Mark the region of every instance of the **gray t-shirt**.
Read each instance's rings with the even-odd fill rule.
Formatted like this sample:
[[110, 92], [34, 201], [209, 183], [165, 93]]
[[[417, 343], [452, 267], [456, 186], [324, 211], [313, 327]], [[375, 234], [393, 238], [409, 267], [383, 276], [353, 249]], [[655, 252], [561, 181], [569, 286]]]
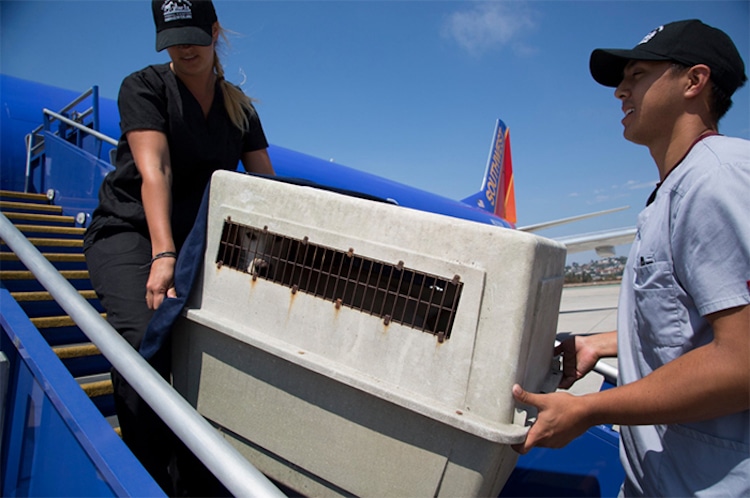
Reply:
[[[634, 382], [681, 355], [712, 341], [713, 331], [705, 316], [718, 311], [750, 304], [750, 140], [711, 135], [698, 142], [661, 185], [654, 201], [639, 214], [637, 236], [632, 246], [622, 284], [618, 321], [618, 364], [620, 385]], [[626, 473], [624, 494], [652, 496], [750, 496], [750, 410], [696, 423], [621, 427], [621, 457]]]

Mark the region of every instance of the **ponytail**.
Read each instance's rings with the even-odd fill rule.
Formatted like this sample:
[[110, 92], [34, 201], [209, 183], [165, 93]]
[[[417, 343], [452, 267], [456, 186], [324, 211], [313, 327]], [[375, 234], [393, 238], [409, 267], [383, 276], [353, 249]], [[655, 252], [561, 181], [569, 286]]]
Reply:
[[[244, 133], [248, 131], [250, 124], [248, 115], [255, 112], [252, 103], [252, 99], [246, 95], [242, 90], [225, 79], [224, 70], [218, 55], [215, 50], [214, 57], [214, 70], [219, 82], [223, 96], [225, 108], [232, 123]], [[228, 42], [225, 30], [219, 25], [220, 34], [227, 45]]]

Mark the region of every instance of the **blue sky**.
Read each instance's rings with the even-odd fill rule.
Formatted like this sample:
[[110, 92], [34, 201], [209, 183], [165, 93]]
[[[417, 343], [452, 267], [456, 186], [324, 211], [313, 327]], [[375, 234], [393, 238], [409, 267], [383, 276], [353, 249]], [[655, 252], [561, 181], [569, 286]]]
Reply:
[[[638, 212], [657, 179], [657, 171], [646, 149], [623, 140], [620, 107], [611, 90], [594, 83], [587, 69], [590, 52], [599, 47], [630, 48], [655, 27], [674, 20], [698, 18], [729, 33], [747, 64], [750, 60], [750, 1], [354, 1], [260, 1], [214, 0], [221, 25], [234, 32], [222, 57], [227, 76], [254, 98], [270, 142], [416, 186], [457, 200], [479, 191], [495, 120], [500, 117], [510, 126], [519, 226], [629, 204], [624, 212], [545, 231], [551, 237], [634, 225]], [[48, 1], [0, 0], [0, 70], [10, 75], [82, 91], [97, 84], [103, 97], [115, 98], [122, 78], [145, 65], [168, 61], [167, 52], [155, 53], [150, 2], [142, 0]], [[747, 85], [735, 94], [735, 105], [720, 125], [721, 133], [750, 138], [750, 91]], [[592, 252], [569, 257], [569, 262], [596, 259]]]

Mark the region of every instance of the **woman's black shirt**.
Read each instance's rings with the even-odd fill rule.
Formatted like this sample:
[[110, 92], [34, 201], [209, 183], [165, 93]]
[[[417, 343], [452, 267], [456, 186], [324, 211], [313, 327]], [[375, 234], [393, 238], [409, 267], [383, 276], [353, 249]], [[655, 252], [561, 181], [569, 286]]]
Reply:
[[137, 170], [126, 136], [130, 130], [156, 130], [164, 133], [168, 139], [172, 176], [172, 228], [174, 240], [178, 250], [192, 226], [205, 188], [213, 172], [220, 169], [235, 170], [244, 152], [265, 149], [268, 145], [259, 119], [254, 110], [249, 116], [250, 130], [244, 134], [234, 126], [225, 110], [223, 97], [218, 81], [213, 104], [206, 118], [203, 114], [200, 105], [187, 88], [174, 74], [168, 63], [149, 66], [128, 76], [121, 85], [118, 100], [121, 134], [116, 155], [116, 168], [105, 177], [99, 192], [99, 205], [94, 212], [92, 222], [86, 234], [86, 245], [93, 243], [101, 232], [137, 231], [149, 237], [141, 195], [142, 179]]

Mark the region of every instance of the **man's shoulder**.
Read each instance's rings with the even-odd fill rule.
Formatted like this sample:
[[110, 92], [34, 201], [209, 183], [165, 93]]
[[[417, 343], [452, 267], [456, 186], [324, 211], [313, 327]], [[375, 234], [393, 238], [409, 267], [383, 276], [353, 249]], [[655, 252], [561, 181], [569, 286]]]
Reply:
[[716, 181], [722, 181], [722, 178], [731, 177], [735, 175], [750, 175], [750, 141], [742, 138], [718, 135], [705, 138], [695, 145], [675, 172], [674, 178], [677, 183], [683, 183], [693, 181], [712, 179]]
[[737, 137], [733, 137], [718, 135], [702, 139], [699, 149], [712, 156], [721, 164], [730, 163], [750, 163], [750, 140]]
[[675, 200], [689, 195], [693, 196], [710, 198], [714, 196], [720, 198], [725, 197], [724, 192], [732, 191], [740, 186], [750, 186], [750, 140], [735, 137], [713, 136], [703, 140], [693, 148], [685, 160], [665, 182], [669, 184], [669, 189], [680, 194]]

